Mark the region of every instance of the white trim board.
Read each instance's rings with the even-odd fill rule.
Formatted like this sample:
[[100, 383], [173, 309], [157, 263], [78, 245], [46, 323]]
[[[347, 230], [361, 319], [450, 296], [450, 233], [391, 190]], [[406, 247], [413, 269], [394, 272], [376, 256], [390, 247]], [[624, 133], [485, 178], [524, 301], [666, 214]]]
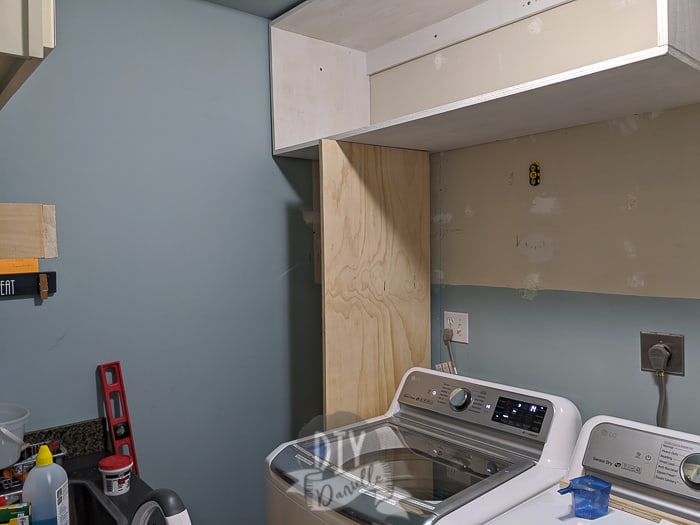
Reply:
[[[700, 64], [690, 67], [684, 62], [691, 59], [685, 56], [676, 58], [674, 50], [664, 47], [648, 52], [640, 53], [591, 68], [587, 68], [494, 93], [474, 98], [377, 125], [334, 136], [333, 139], [434, 152], [447, 151], [473, 145], [507, 139], [640, 113], [656, 111], [692, 104], [700, 101]], [[317, 141], [305, 143], [274, 154], [306, 158], [318, 158]]]

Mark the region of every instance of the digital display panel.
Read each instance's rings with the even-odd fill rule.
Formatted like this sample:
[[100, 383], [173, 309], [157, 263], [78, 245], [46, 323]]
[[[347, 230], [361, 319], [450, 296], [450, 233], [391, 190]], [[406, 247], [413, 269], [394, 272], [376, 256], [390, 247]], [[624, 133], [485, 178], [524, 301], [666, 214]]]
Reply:
[[518, 400], [503, 397], [499, 397], [498, 401], [493, 414], [492, 421], [533, 432], [538, 434], [541, 429], [547, 409], [547, 407]]

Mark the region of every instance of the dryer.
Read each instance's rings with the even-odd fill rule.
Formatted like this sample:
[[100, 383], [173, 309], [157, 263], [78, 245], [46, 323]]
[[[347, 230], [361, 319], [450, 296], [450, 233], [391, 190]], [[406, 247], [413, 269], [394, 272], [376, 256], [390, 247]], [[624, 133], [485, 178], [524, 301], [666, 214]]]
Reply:
[[559, 484], [554, 485], [532, 499], [491, 521], [488, 525], [584, 525], [588, 523], [599, 525], [651, 525], [655, 523], [700, 524], [700, 436], [609, 416], [596, 416], [587, 421], [583, 427], [572, 457], [567, 479], [590, 474], [610, 482], [612, 486], [608, 513], [592, 521], [575, 517], [570, 496], [558, 494]]
[[572, 451], [581, 426], [580, 412], [569, 400], [544, 393], [415, 367], [406, 373], [387, 412], [382, 416], [280, 445], [267, 457], [265, 469], [268, 525], [372, 524], [459, 525], [482, 524], [556, 483], [567, 471]]

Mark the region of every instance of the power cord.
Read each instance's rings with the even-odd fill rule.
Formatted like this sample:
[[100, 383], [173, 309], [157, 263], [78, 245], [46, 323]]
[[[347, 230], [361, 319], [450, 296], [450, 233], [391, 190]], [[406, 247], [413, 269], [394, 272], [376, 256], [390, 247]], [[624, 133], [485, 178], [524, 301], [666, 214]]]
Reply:
[[458, 373], [451, 345], [451, 341], [453, 336], [453, 330], [450, 328], [443, 328], [443, 342], [446, 344], [449, 356], [450, 362], [453, 372], [457, 375]]
[[657, 343], [650, 347], [648, 351], [648, 356], [652, 367], [655, 371], [658, 379], [659, 393], [659, 402], [657, 410], [656, 421], [657, 426], [662, 427], [665, 413], [665, 407], [667, 394], [666, 379], [665, 371], [671, 355], [670, 349], [667, 344]]

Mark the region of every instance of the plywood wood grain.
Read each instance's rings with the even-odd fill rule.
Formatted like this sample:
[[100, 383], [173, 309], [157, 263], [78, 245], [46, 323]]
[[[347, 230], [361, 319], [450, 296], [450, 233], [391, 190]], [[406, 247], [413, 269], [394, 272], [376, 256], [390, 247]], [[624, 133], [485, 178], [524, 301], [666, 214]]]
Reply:
[[363, 419], [386, 412], [404, 371], [413, 366], [430, 366], [429, 333], [429, 301], [430, 297], [429, 268], [429, 160], [426, 152], [395, 149], [323, 140], [321, 144], [321, 218], [323, 274], [324, 406], [326, 416], [347, 411]]
[[57, 258], [56, 220], [55, 206], [40, 204], [12, 204], [0, 204], [0, 258]]

